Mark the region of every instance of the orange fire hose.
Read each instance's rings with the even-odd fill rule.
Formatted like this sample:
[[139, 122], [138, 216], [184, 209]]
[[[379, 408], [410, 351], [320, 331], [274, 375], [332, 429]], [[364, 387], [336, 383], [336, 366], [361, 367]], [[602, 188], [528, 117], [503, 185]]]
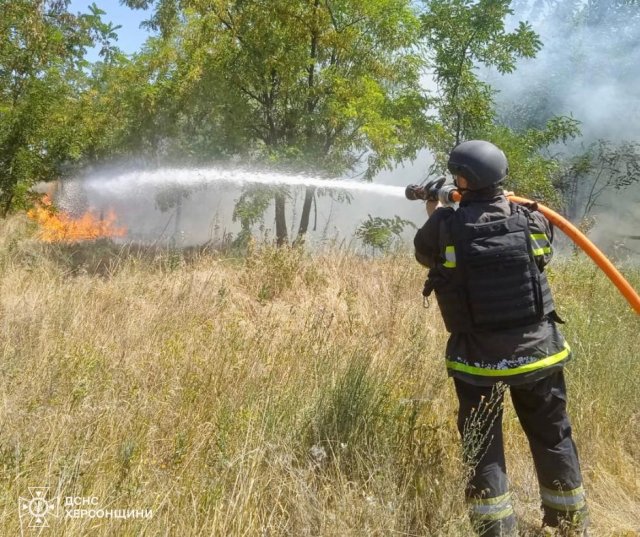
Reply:
[[[557, 227], [563, 231], [571, 240], [583, 250], [609, 278], [630, 304], [637, 314], [640, 314], [640, 296], [610, 261], [588, 238], [566, 219], [551, 209], [539, 203], [520, 197], [511, 194], [508, 199], [516, 203], [523, 204], [535, 204], [538, 210], [550, 221]], [[460, 200], [461, 196], [459, 192], [453, 191], [450, 195], [451, 200], [456, 202]]]

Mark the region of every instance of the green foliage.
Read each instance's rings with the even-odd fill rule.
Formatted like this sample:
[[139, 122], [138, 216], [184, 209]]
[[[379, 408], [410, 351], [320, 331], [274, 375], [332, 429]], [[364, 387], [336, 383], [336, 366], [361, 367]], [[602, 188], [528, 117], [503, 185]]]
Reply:
[[[496, 120], [493, 89], [478, 77], [478, 67], [493, 67], [500, 73], [512, 73], [519, 58], [533, 58], [542, 45], [528, 23], [521, 22], [508, 32], [504, 19], [513, 13], [508, 0], [426, 0], [420, 5], [409, 0], [209, 0], [124, 0], [132, 9], [151, 9], [147, 27], [157, 31], [131, 59], [112, 46], [118, 28], [101, 21], [104, 14], [94, 3], [87, 14], [71, 15], [68, 0], [13, 0], [3, 3], [0, 43], [0, 213], [26, 204], [30, 187], [36, 182], [64, 176], [83, 164], [133, 158], [155, 165], [164, 162], [190, 164], [242, 158], [245, 162], [334, 176], [356, 171], [369, 180], [382, 169], [414, 156], [425, 146], [435, 153], [440, 168], [453, 144], [466, 138], [487, 138], [502, 147], [509, 157], [511, 173], [508, 187], [522, 194], [559, 205], [554, 184], [567, 189], [559, 160], [544, 153], [549, 147], [579, 134], [575, 119], [544, 114], [534, 119], [531, 106], [511, 121]], [[242, 225], [238, 240], [244, 243], [274, 197], [277, 243], [288, 243], [287, 190], [273, 189], [268, 193], [248, 190], [240, 196], [233, 218]], [[374, 249], [387, 249], [406, 221], [370, 218], [360, 226], [357, 236]], [[615, 21], [636, 7], [591, 2], [565, 9], [573, 21], [578, 13], [588, 25], [601, 16]], [[305, 234], [317, 190], [307, 189], [298, 227], [298, 239]], [[84, 58], [87, 47], [98, 45], [103, 60], [90, 67]], [[422, 86], [426, 68], [438, 87], [431, 94]], [[178, 202], [165, 192], [156, 201], [164, 209]]]
[[[269, 10], [259, 1], [219, 0], [210, 4], [193, 0], [182, 2], [185, 24], [175, 29], [180, 48], [177, 66], [179, 92], [187, 102], [199, 102], [198, 109], [208, 108], [207, 123], [184, 117], [184, 124], [194, 125], [196, 131], [216, 125], [215, 137], [232, 143], [226, 145], [255, 160], [272, 165], [336, 175], [363, 165], [367, 177], [395, 161], [412, 157], [422, 145], [422, 136], [428, 123], [423, 112], [426, 102], [419, 81], [422, 61], [415, 48], [418, 37], [418, 19], [408, 0], [336, 1], [332, 2], [279, 0], [269, 3]], [[280, 201], [276, 206], [276, 230], [279, 241], [286, 241], [285, 196], [276, 193]], [[305, 205], [301, 220], [308, 219], [310, 203]]]
[[122, 0], [122, 3], [127, 5], [133, 9], [149, 9], [155, 5], [156, 9], [152, 14], [151, 18], [143, 23], [146, 28], [153, 30], [159, 31], [163, 37], [167, 37], [171, 35], [179, 21], [180, 5], [179, 0]]
[[[599, 206], [611, 210], [611, 204], [628, 205], [623, 196], [633, 196], [633, 192], [622, 193], [637, 176], [637, 146], [623, 139], [637, 139], [637, 132], [633, 130], [639, 119], [638, 110], [628, 89], [637, 86], [638, 47], [640, 12], [640, 2], [621, 0], [592, 0], [585, 2], [572, 1], [549, 3], [549, 11], [545, 18], [549, 23], [546, 29], [550, 38], [546, 44], [545, 59], [537, 66], [530, 66], [533, 72], [526, 73], [527, 83], [510, 95], [510, 100], [501, 105], [499, 122], [520, 132], [542, 128], [555, 114], [584, 109], [584, 136], [580, 145], [572, 144], [569, 154], [554, 155], [555, 164], [551, 176], [568, 216], [586, 225], [591, 215]], [[529, 16], [536, 17], [536, 6], [530, 2], [524, 4], [530, 9]], [[608, 137], [620, 142], [607, 142]]]
[[495, 67], [501, 74], [513, 72], [518, 57], [533, 58], [542, 45], [538, 37], [528, 24], [520, 22], [516, 30], [508, 33], [505, 29], [505, 16], [512, 14], [509, 0], [432, 0], [426, 3], [428, 9], [422, 16], [422, 28], [431, 68], [441, 96], [436, 102], [438, 118], [442, 125], [441, 131], [437, 133], [437, 138], [429, 140], [431, 147], [441, 154], [446, 154], [456, 143], [476, 136], [490, 126], [494, 116], [493, 103], [493, 91], [489, 85], [479, 80], [476, 71], [478, 65]]
[[177, 117], [180, 102], [173, 76], [177, 54], [173, 46], [158, 39], [150, 39], [139, 54], [132, 59], [120, 55], [109, 62], [102, 62], [94, 65], [89, 88], [83, 95], [83, 103], [92, 113], [86, 122], [87, 136], [87, 160], [104, 162], [129, 157], [142, 158], [154, 164], [175, 155], [174, 144], [167, 142], [175, 138]]
[[361, 223], [354, 234], [362, 241], [364, 245], [369, 246], [374, 250], [386, 251], [390, 249], [393, 244], [394, 240], [399, 238], [404, 229], [408, 225], [416, 228], [413, 223], [407, 220], [402, 219], [397, 215], [393, 218], [372, 217], [368, 214], [368, 219]]
[[551, 119], [543, 129], [531, 129], [518, 133], [504, 126], [493, 126], [487, 130], [487, 137], [504, 150], [509, 159], [509, 176], [504, 187], [515, 192], [519, 195], [556, 206], [562, 203], [553, 181], [558, 179], [562, 171], [562, 163], [559, 158], [546, 155], [543, 151], [552, 145], [563, 142], [579, 134], [578, 122], [574, 118], [561, 117]]
[[568, 206], [570, 215], [582, 219], [586, 218], [600, 203], [605, 194], [623, 190], [640, 181], [640, 144], [632, 142], [622, 142], [615, 144], [609, 141], [601, 139], [593, 143], [582, 153], [572, 158], [568, 161], [558, 182], [559, 187], [563, 193]]
[[478, 67], [493, 67], [501, 74], [514, 72], [518, 58], [533, 58], [543, 45], [529, 24], [521, 21], [511, 33], [505, 30], [505, 18], [513, 13], [508, 0], [437, 0], [427, 2], [427, 10], [422, 17], [423, 29], [434, 78], [441, 98], [435, 103], [440, 126], [426, 141], [436, 156], [435, 168], [442, 169], [452, 146], [463, 140], [474, 138], [490, 140], [503, 149], [508, 157], [510, 172], [506, 187], [521, 195], [556, 205], [561, 203], [554, 184], [562, 171], [558, 157], [546, 154], [546, 150], [554, 144], [563, 143], [579, 134], [578, 121], [570, 117], [549, 116], [545, 122], [519, 122], [508, 116], [497, 119], [494, 98], [495, 91], [478, 77]]
[[60, 177], [83, 157], [86, 139], [83, 127], [84, 108], [81, 103], [81, 95], [87, 83], [84, 56], [87, 47], [100, 42], [104, 58], [116, 53], [109, 43], [115, 36], [116, 28], [101, 21], [101, 11], [92, 5], [89, 15], [73, 15], [67, 11], [68, 1], [45, 0], [37, 2], [22, 0], [3, 1], [3, 14], [0, 20], [0, 215], [6, 215], [12, 208], [25, 206], [29, 189], [35, 182]]
[[411, 128], [420, 125], [422, 104], [419, 82], [420, 57], [410, 51], [417, 38], [417, 20], [408, 1], [396, 0], [320, 2], [281, 0], [270, 2], [268, 11], [261, 2], [242, 2], [226, 0], [214, 2], [212, 9], [204, 9], [200, 2], [185, 2], [197, 15], [190, 19], [187, 28], [197, 34], [201, 46], [208, 50], [202, 70], [225, 76], [218, 99], [222, 101], [239, 94], [242, 101], [218, 102], [232, 105], [227, 113], [237, 114], [238, 104], [251, 111], [250, 115], [236, 117], [237, 121], [244, 122], [247, 139], [262, 153], [276, 160], [292, 161], [305, 169], [311, 167], [337, 173], [353, 168], [358, 162], [357, 153], [369, 150], [368, 162], [373, 171], [386, 163], [401, 147]]
[[262, 217], [264, 213], [271, 203], [273, 196], [272, 190], [263, 186], [246, 188], [236, 202], [233, 214], [233, 222], [239, 221], [241, 225], [241, 229], [234, 243], [238, 246], [246, 245], [251, 237], [251, 232], [252, 228]]
[[436, 0], [427, 2], [427, 10], [422, 16], [422, 26], [433, 75], [440, 97], [435, 103], [439, 127], [427, 137], [427, 144], [437, 157], [434, 168], [443, 169], [451, 147], [463, 140], [475, 138], [490, 140], [503, 149], [509, 158], [510, 176], [506, 186], [522, 195], [557, 204], [559, 200], [553, 186], [552, 178], [558, 174], [559, 166], [557, 160], [544, 155], [543, 150], [553, 144], [578, 135], [577, 122], [571, 118], [551, 118], [547, 124], [516, 131], [497, 123], [493, 89], [478, 77], [478, 66], [492, 67], [502, 74], [514, 72], [518, 58], [533, 58], [542, 45], [538, 37], [527, 23], [520, 22], [514, 31], [508, 32], [505, 28], [505, 18], [513, 13], [508, 0]]
[[[153, 8], [148, 27], [159, 31], [161, 37], [150, 39], [142, 52], [132, 59], [101, 66], [94, 72], [92, 105], [95, 109], [93, 158], [116, 158], [123, 155], [140, 155], [154, 162], [163, 161], [206, 162], [238, 156], [265, 165], [333, 176], [356, 170], [367, 178], [398, 161], [411, 158], [424, 146], [424, 137], [430, 123], [425, 112], [428, 102], [419, 80], [424, 61], [418, 51], [419, 21], [411, 0], [332, 1], [278, 0], [266, 4], [261, 1], [217, 0], [211, 3], [198, 0], [129, 0], [124, 3], [133, 8]], [[276, 234], [280, 245], [288, 241], [285, 213], [288, 193], [276, 190]], [[306, 233], [315, 190], [308, 189], [300, 220], [299, 235]], [[128, 105], [114, 110], [116, 101]]]
[[246, 279], [255, 289], [257, 299], [263, 303], [281, 296], [284, 292], [292, 287], [297, 277], [301, 275], [302, 262], [304, 253], [301, 248], [280, 248], [269, 246], [255, 249], [250, 241], [245, 261], [247, 270]]
[[366, 355], [359, 355], [356, 351], [349, 361], [345, 370], [340, 372], [334, 385], [325, 390], [314, 411], [310, 431], [312, 438], [309, 443], [313, 443], [312, 456], [319, 463], [326, 456], [340, 457], [347, 459], [355, 455], [356, 450], [367, 450], [375, 440], [375, 432], [384, 417], [384, 408], [388, 395], [383, 384], [377, 380], [371, 370], [371, 359]]

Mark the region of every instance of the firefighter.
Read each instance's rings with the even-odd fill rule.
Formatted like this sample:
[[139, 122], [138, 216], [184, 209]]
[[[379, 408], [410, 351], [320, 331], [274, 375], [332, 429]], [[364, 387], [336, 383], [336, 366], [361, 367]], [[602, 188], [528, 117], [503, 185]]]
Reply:
[[544, 267], [551, 260], [553, 231], [545, 217], [532, 206], [526, 207], [510, 202], [501, 187], [509, 171], [507, 159], [498, 147], [488, 141], [473, 140], [459, 143], [449, 155], [448, 167], [462, 196], [457, 210], [433, 200], [427, 201], [428, 220], [414, 238], [416, 260], [430, 269], [423, 293], [427, 298], [434, 293], [446, 327], [450, 335], [446, 347], [446, 367], [453, 380], [459, 404], [457, 425], [462, 439], [464, 457], [470, 471], [465, 493], [472, 524], [477, 534], [484, 537], [516, 535], [516, 524], [506, 472], [501, 422], [504, 392], [508, 390], [518, 417], [528, 439], [538, 479], [545, 527], [557, 528], [558, 535], [585, 535], [588, 520], [586, 502], [578, 457], [566, 409], [567, 399], [563, 370], [572, 353], [557, 326], [562, 320], [557, 315]]

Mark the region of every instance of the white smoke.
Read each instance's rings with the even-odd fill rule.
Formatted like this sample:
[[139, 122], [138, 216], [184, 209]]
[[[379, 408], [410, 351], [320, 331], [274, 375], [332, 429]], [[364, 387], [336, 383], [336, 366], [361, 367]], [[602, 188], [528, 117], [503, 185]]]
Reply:
[[539, 122], [543, 124], [550, 115], [571, 115], [581, 122], [582, 142], [587, 143], [599, 138], [614, 140], [640, 140], [640, 6], [638, 2], [614, 0], [595, 2], [529, 1], [513, 2], [514, 12], [510, 23], [526, 19], [540, 36], [543, 46], [536, 58], [519, 60], [516, 72], [506, 76], [489, 75], [490, 82], [499, 92], [498, 103], [505, 115], [519, 104], [528, 103], [540, 110]]
[[[553, 115], [571, 116], [580, 122], [581, 136], [565, 146], [554, 147], [552, 151], [570, 156], [582, 153], [596, 140], [605, 139], [615, 144], [625, 141], [640, 142], [640, 2], [629, 0], [585, 0], [581, 1], [522, 0], [511, 3], [514, 13], [509, 22], [513, 24], [526, 19], [540, 36], [543, 47], [534, 59], [520, 60], [514, 73], [503, 76], [489, 70], [482, 71], [486, 79], [499, 92], [496, 97], [500, 120], [514, 128], [542, 127]], [[607, 189], [592, 214], [597, 219], [591, 237], [603, 246], [640, 226], [640, 178], [622, 190]], [[583, 193], [591, 187], [589, 182], [582, 186]]]

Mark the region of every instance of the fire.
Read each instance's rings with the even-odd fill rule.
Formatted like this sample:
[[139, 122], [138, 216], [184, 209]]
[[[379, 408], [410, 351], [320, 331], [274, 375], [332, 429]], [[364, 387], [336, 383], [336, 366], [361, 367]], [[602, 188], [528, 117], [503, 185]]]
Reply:
[[90, 240], [107, 237], [122, 237], [126, 235], [126, 228], [115, 226], [117, 218], [115, 212], [111, 210], [103, 217], [98, 217], [91, 211], [86, 212], [78, 218], [74, 218], [70, 214], [55, 209], [49, 195], [46, 195], [40, 200], [40, 204], [28, 211], [27, 216], [37, 222], [40, 227], [39, 238], [46, 242], [65, 242], [69, 243]]

